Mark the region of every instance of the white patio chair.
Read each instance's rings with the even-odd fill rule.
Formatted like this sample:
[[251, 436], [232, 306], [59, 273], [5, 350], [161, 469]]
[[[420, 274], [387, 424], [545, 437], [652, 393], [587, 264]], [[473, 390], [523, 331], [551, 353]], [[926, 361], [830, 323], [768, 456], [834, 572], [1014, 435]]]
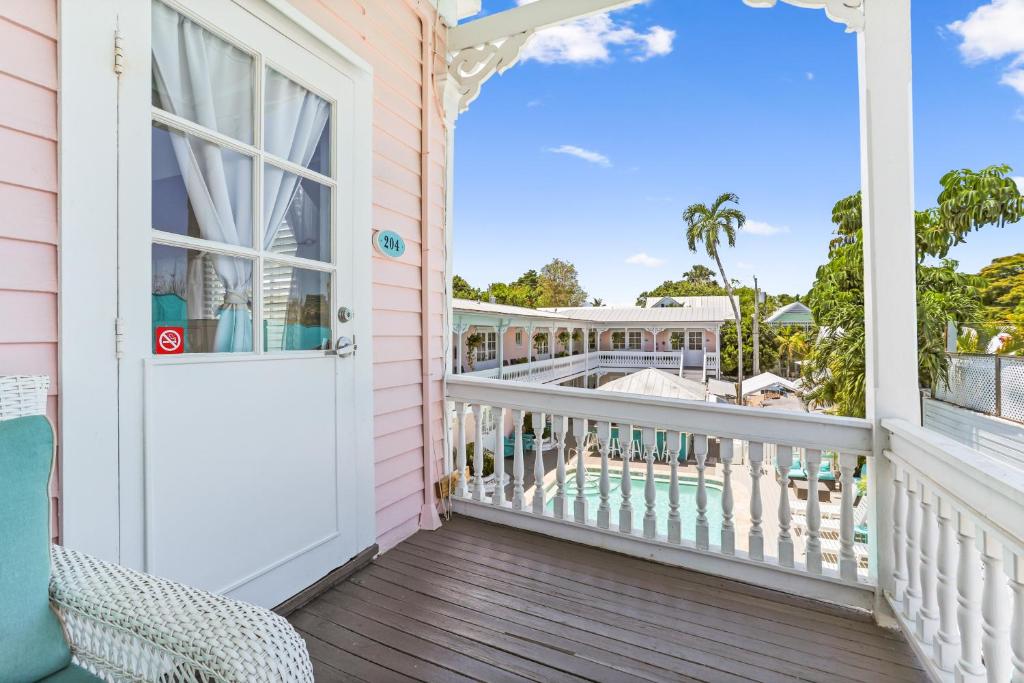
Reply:
[[[305, 642], [285, 619], [271, 611], [99, 560], [55, 544], [51, 546], [50, 603], [60, 620], [71, 652], [72, 663], [108, 682], [214, 683], [313, 683], [313, 673]], [[45, 377], [0, 377], [0, 420], [45, 414], [49, 380]]]

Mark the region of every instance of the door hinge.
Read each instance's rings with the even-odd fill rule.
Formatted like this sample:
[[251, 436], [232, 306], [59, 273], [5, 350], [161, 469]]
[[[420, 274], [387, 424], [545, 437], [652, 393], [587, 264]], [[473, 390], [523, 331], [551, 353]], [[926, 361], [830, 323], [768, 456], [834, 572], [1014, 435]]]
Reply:
[[115, 357], [120, 360], [124, 355], [124, 348], [126, 332], [126, 325], [124, 320], [120, 318], [115, 318]]
[[124, 71], [124, 54], [122, 41], [122, 37], [119, 31], [115, 31], [114, 38], [113, 69], [114, 73], [119, 77]]

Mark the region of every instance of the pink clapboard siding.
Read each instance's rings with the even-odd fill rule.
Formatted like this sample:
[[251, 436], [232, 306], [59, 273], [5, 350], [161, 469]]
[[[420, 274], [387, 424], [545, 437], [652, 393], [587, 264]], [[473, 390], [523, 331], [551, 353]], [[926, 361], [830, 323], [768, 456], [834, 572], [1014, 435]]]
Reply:
[[[421, 213], [422, 85], [422, 23], [414, 5], [427, 5], [429, 27], [438, 25], [428, 4], [405, 0], [293, 0], [295, 6], [370, 63], [374, 69], [373, 186], [373, 228], [397, 231], [406, 240], [407, 252], [398, 261], [375, 256], [373, 266], [373, 325], [375, 436], [375, 490], [378, 543], [384, 551], [419, 529], [419, 515], [424, 502], [422, 382], [421, 251], [423, 220]], [[435, 473], [440, 472], [443, 459], [443, 361], [445, 152], [446, 139], [435, 87], [429, 87], [431, 116], [428, 226], [431, 246], [429, 315], [430, 405]]]
[[[58, 332], [57, 115], [57, 0], [3, 0], [0, 4], [0, 375], [31, 374], [51, 377], [48, 413], [54, 424], [58, 424]], [[58, 533], [59, 480], [52, 481], [52, 529]]]

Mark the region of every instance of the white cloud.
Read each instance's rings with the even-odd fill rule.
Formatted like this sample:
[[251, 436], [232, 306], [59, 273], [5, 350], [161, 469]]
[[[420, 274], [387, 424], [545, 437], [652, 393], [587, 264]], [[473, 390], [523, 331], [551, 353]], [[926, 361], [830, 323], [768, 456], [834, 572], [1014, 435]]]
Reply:
[[653, 257], [644, 252], [640, 252], [627, 258], [625, 263], [633, 265], [638, 265], [649, 268], [657, 268], [665, 264], [665, 260], [663, 259]]
[[543, 104], [542, 100], [538, 99], [533, 99], [535, 100], [531, 100], [525, 105], [529, 108], [534, 108], [542, 105]]
[[964, 60], [969, 64], [974, 64], [1011, 57], [1012, 61], [1006, 68], [1000, 82], [1013, 88], [1024, 96], [1024, 27], [1024, 0], [992, 0], [972, 11], [965, 19], [948, 24], [947, 28], [962, 39], [959, 49]]
[[[522, 61], [535, 60], [542, 63], [588, 63], [612, 61], [611, 46], [623, 47], [633, 61], [642, 62], [658, 56], [663, 56], [672, 53], [676, 32], [657, 25], [650, 27], [646, 32], [638, 31], [628, 24], [616, 21], [606, 12], [544, 29], [531, 38], [520, 54]], [[520, 6], [536, 0], [517, 0]]]
[[815, 74], [809, 71], [805, 73], [806, 80], [811, 81], [815, 80]]
[[612, 165], [608, 157], [598, 152], [571, 145], [563, 145], [556, 148], [549, 148], [548, 151], [557, 154], [564, 154], [576, 157], [597, 165], [608, 167]]
[[1024, 193], [1024, 177], [1014, 177], [1013, 179], [1016, 183], [1020, 191], [1020, 192]]
[[1014, 114], [1014, 118], [1019, 121], [1024, 122], [1024, 108], [1019, 108]]
[[747, 233], [760, 236], [772, 236], [784, 233], [788, 233], [791, 230], [785, 226], [776, 226], [765, 222], [754, 220], [747, 220], [742, 230]]

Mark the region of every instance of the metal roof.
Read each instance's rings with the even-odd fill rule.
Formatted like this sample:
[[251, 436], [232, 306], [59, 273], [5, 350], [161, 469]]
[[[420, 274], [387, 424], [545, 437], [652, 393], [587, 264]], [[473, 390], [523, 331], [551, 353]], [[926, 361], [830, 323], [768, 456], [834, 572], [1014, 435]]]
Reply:
[[813, 315], [811, 311], [807, 306], [800, 302], [795, 302], [780, 308], [765, 320], [765, 324], [813, 324]]
[[645, 369], [611, 381], [598, 387], [598, 391], [604, 391], [670, 398], [701, 401], [706, 401], [706, 393], [704, 385], [698, 382], [680, 377], [658, 369]]
[[536, 309], [463, 299], [454, 299], [453, 308], [458, 314], [480, 314], [507, 317], [548, 319], [552, 320], [589, 322], [609, 326], [633, 325], [638, 326], [650, 326], [668, 323], [719, 323], [735, 319], [727, 297], [685, 297], [692, 304], [685, 306], [657, 308], [625, 307], [593, 307], [547, 308]]

